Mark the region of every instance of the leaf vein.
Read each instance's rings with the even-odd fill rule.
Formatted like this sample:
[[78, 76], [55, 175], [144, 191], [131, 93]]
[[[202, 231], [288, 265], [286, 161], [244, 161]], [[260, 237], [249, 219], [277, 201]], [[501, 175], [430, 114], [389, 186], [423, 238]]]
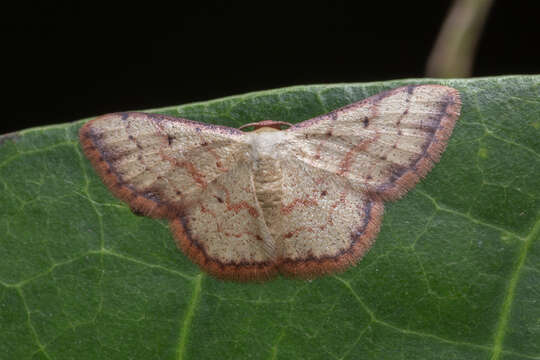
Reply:
[[508, 325], [516, 289], [520, 277], [521, 271], [524, 266], [528, 251], [533, 241], [540, 233], [540, 217], [533, 226], [531, 231], [525, 239], [520, 252], [514, 269], [511, 274], [506, 293], [502, 306], [501, 313], [495, 334], [494, 346], [491, 360], [499, 360], [502, 350], [504, 339]]
[[201, 273], [195, 277], [194, 287], [191, 299], [186, 311], [182, 324], [180, 331], [180, 335], [177, 350], [177, 359], [180, 360], [184, 359], [185, 354], [186, 350], [189, 332], [191, 328], [194, 315], [196, 311], [200, 301], [200, 296], [202, 285], [203, 274]]
[[442, 211], [456, 215], [467, 219], [476, 224], [488, 227], [501, 232], [506, 233], [513, 236], [518, 239], [523, 241], [525, 238], [511, 231], [490, 223], [488, 223], [473, 217], [468, 214], [440, 205], [437, 200], [427, 193], [419, 189], [414, 190], [428, 199], [433, 203], [437, 210]]
[[374, 313], [364, 302], [361, 298], [352, 287], [349, 282], [337, 276], [334, 276], [337, 280], [341, 282], [351, 293], [355, 298], [364, 310], [369, 314], [371, 318], [371, 322], [394, 330], [403, 334], [429, 338], [445, 343], [456, 345], [465, 346], [485, 350], [493, 350], [486, 346], [472, 343], [455, 341], [450, 339], [443, 338], [439, 336], [432, 334], [417, 331], [408, 329], [401, 328], [395, 325], [390, 323], [383, 320], [377, 319]]

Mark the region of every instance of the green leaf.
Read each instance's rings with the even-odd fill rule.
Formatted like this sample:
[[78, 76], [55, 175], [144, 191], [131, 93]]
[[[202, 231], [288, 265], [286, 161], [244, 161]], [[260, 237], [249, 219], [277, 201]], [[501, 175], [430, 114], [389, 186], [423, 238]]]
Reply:
[[76, 133], [84, 121], [22, 131], [0, 137], [0, 336], [0, 358], [5, 359], [418, 359], [540, 359], [540, 76], [514, 76], [466, 80], [408, 80], [379, 83], [303, 86], [260, 92], [154, 111], [230, 126], [267, 119], [298, 122], [393, 87], [413, 83], [443, 83], [457, 88], [462, 93], [463, 113], [439, 165], [401, 201], [387, 204], [381, 232], [371, 252], [356, 266], [342, 274], [310, 281], [281, 279], [261, 284], [243, 284], [218, 281], [201, 273], [176, 247], [165, 222], [132, 215], [128, 207], [111, 196], [81, 152]]

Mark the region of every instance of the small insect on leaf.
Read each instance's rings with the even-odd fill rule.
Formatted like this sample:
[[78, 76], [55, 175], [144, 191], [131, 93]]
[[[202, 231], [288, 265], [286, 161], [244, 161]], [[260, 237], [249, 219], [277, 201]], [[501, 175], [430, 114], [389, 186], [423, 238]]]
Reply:
[[201, 268], [219, 278], [235, 280], [267, 280], [279, 274], [309, 279], [343, 270], [357, 262], [371, 246], [378, 232], [383, 212], [383, 202], [399, 199], [422, 178], [439, 159], [446, 146], [461, 108], [459, 93], [453, 88], [437, 85], [412, 85], [384, 92], [282, 130], [287, 123], [269, 120], [249, 125], [256, 129], [250, 132], [161, 115], [140, 113], [118, 113], [101, 116], [85, 124], [80, 131], [80, 139], [84, 152], [109, 189], [135, 211], [151, 217], [168, 219], [177, 244]]

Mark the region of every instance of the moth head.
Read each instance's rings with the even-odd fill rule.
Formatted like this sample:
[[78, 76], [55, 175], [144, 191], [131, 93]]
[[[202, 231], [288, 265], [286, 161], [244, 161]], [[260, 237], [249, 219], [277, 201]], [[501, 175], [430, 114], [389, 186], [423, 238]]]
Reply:
[[286, 126], [288, 127], [292, 126], [292, 124], [287, 122], [270, 120], [264, 120], [259, 122], [251, 123], [246, 124], [239, 127], [240, 130], [244, 129], [248, 127], [253, 127], [253, 132], [258, 132], [256, 133], [274, 131], [278, 131], [282, 130], [282, 126]]

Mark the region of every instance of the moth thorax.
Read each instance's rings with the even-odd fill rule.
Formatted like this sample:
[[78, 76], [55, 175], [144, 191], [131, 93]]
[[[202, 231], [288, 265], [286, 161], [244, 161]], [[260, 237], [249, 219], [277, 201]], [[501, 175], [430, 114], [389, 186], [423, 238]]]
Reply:
[[270, 127], [265, 126], [258, 128], [252, 132], [258, 133], [267, 132], [271, 132], [280, 131], [280, 130], [273, 127]]

